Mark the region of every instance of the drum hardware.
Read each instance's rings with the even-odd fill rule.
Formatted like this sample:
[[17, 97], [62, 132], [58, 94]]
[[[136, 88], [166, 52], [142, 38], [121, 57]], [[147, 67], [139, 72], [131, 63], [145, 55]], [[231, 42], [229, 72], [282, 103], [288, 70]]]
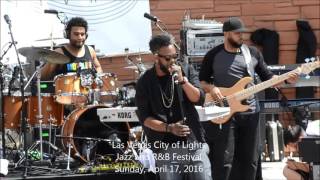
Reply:
[[[28, 152], [27, 155], [25, 154], [23, 154], [23, 155], [16, 164], [15, 167], [19, 167], [20, 166], [22, 162], [27, 161], [28, 159], [29, 154], [28, 154], [30, 152], [36, 151], [34, 150], [40, 145], [41, 148], [42, 145], [41, 144], [44, 143], [48, 145], [54, 150], [58, 153], [61, 153], [62, 152], [58, 147], [47, 141], [43, 140], [42, 142], [39, 140], [37, 141], [28, 148], [27, 151]], [[43, 161], [43, 153], [42, 155], [40, 151], [40, 161], [38, 162], [46, 162], [48, 161]]]
[[[52, 122], [56, 122], [57, 121], [53, 118], [52, 117], [50, 114], [48, 121], [49, 121], [49, 142], [53, 141], [52, 140], [51, 138], [52, 130]], [[49, 146], [48, 151], [49, 155], [50, 153], [50, 147], [52, 146]]]
[[67, 162], [67, 166], [66, 170], [70, 171], [70, 161], [71, 157], [70, 159], [71, 155], [71, 150], [72, 146], [71, 143], [68, 143], [68, 153]]
[[[63, 55], [53, 51], [45, 49], [32, 47], [26, 47], [24, 48], [20, 48], [19, 51], [22, 55], [28, 58], [35, 60], [39, 60], [40, 64], [37, 66], [36, 70], [29, 80], [25, 87], [23, 86], [22, 85], [23, 89], [27, 88], [31, 81], [36, 75], [37, 79], [37, 89], [38, 97], [37, 95], [38, 105], [38, 113], [36, 116], [36, 120], [38, 121], [39, 125], [39, 141], [36, 141], [36, 143], [32, 145], [29, 149], [33, 150], [35, 148], [39, 145], [40, 145], [40, 160], [43, 161], [43, 143], [49, 143], [49, 148], [52, 147], [55, 149], [51, 142], [43, 141], [42, 137], [43, 133], [42, 131], [43, 121], [44, 117], [42, 113], [42, 101], [40, 84], [41, 74], [41, 70], [44, 66], [45, 62], [48, 62], [56, 64], [63, 64], [69, 62], [69, 58]], [[22, 161], [27, 161], [28, 157], [28, 151], [26, 147], [24, 147], [25, 149], [25, 153], [24, 158], [20, 158], [20, 163], [18, 163], [18, 167]], [[49, 134], [50, 140], [51, 138], [51, 134]], [[25, 126], [24, 129], [25, 131]], [[26, 139], [26, 134], [25, 137]]]
[[10, 132], [6, 132], [6, 134], [10, 142], [14, 144], [13, 148], [11, 149], [17, 149], [18, 147], [16, 142], [13, 138], [9, 133]]
[[129, 57], [130, 53], [129, 55], [129, 49], [127, 48], [125, 48], [125, 52], [126, 56], [125, 61], [130, 65], [132, 66], [123, 67], [125, 68], [132, 69], [136, 70], [139, 75], [141, 76], [147, 69], [143, 63], [142, 60], [141, 55], [142, 54], [138, 53], [139, 57], [137, 58], [136, 59], [136, 63]]
[[[73, 140], [78, 139], [76, 140], [81, 140], [85, 141], [86, 145], [84, 147], [83, 145], [82, 154], [86, 154], [86, 162], [89, 163], [90, 163], [91, 160], [90, 159], [91, 150], [89, 150], [94, 148], [92, 147], [97, 145], [97, 142], [106, 142], [110, 144], [113, 142], [119, 142], [120, 139], [115, 136], [112, 136], [111, 139], [96, 138], [86, 137], [78, 137], [70, 135], [70, 136], [57, 135], [56, 137], [64, 139], [69, 139], [68, 144], [67, 142], [68, 154], [68, 165], [71, 158], [71, 151], [74, 147], [71, 142], [70, 140], [73, 139]], [[74, 156], [78, 158], [83, 158], [79, 153], [75, 153]], [[70, 170], [69, 165], [67, 166], [67, 170]], [[122, 152], [124, 152], [123, 150]]]
[[94, 105], [98, 105], [100, 101], [100, 89], [89, 89], [89, 94], [88, 98], [89, 104]]

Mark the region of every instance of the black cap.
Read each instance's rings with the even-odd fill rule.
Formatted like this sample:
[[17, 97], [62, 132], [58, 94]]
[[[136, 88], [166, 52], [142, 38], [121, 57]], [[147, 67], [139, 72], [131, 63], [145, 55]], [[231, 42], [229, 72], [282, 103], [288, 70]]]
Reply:
[[223, 24], [223, 32], [228, 32], [230, 31], [235, 32], [246, 32], [247, 30], [244, 25], [244, 24], [240, 18], [236, 17], [231, 17], [227, 19]]

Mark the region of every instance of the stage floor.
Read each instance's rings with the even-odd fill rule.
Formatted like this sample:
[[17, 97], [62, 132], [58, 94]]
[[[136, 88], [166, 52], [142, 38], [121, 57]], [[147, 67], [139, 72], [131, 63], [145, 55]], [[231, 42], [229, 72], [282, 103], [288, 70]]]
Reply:
[[283, 168], [286, 164], [286, 160], [281, 161], [283, 162], [262, 162], [262, 172], [263, 180], [286, 180], [286, 179], [283, 175]]

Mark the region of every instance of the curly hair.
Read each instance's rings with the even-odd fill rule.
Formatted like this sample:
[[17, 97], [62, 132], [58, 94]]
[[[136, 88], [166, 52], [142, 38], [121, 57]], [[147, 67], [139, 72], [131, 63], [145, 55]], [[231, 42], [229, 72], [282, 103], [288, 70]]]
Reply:
[[175, 43], [174, 38], [171, 34], [165, 33], [166, 34], [162, 34], [154, 36], [153, 36], [149, 43], [149, 46], [150, 50], [153, 54], [158, 53], [158, 52], [160, 48], [168, 46]]
[[77, 26], [86, 28], [85, 29], [86, 34], [88, 30], [88, 24], [86, 20], [84, 18], [80, 17], [73, 17], [73, 18], [69, 20], [67, 24], [65, 29], [67, 37], [68, 39], [70, 36], [70, 32], [72, 28], [72, 27]]

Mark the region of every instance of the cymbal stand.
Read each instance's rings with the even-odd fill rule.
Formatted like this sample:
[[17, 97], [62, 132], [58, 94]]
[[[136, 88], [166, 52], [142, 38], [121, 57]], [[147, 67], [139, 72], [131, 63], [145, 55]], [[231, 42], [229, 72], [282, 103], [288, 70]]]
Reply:
[[70, 172], [70, 167], [71, 153], [71, 148], [73, 148], [69, 140], [68, 145], [68, 153], [67, 162], [67, 166], [66, 170], [69, 170]]
[[[1, 158], [5, 159], [6, 157], [5, 152], [6, 154], [5, 143], [5, 129], [4, 125], [5, 127], [4, 116], [4, 98], [3, 94], [4, 84], [4, 79], [2, 75], [3, 74], [2, 69], [2, 64], [0, 60], [0, 91], [1, 105], [0, 103], [1, 107], [1, 110], [0, 119], [2, 123], [1, 129], [2, 133], [2, 158], [0, 155], [0, 159]], [[1, 155], [1, 151], [0, 153]]]
[[[41, 75], [41, 70], [38, 65], [37, 69], [38, 73], [37, 74], [37, 90], [38, 96], [37, 95], [38, 104], [38, 115], [36, 117], [39, 123], [39, 131], [40, 147], [40, 156], [41, 156], [40, 160], [43, 160], [43, 146], [42, 141], [43, 143], [42, 134], [42, 125], [43, 117], [42, 113], [41, 98], [42, 100], [41, 95], [40, 81]], [[40, 66], [41, 68], [41, 64], [45, 64], [41, 61], [40, 62]]]
[[[51, 137], [52, 133], [52, 126], [53, 122], [54, 122], [57, 120], [53, 117], [52, 117], [51, 113], [48, 120], [49, 124], [49, 136], [48, 134], [49, 138], [49, 142], [51, 143], [52, 141], [52, 137], [51, 139], [52, 135]], [[50, 155], [51, 150], [50, 145], [48, 148], [48, 152]], [[54, 145], [56, 144], [54, 143], [53, 143]]]
[[[39, 131], [40, 149], [40, 160], [43, 160], [43, 147], [42, 130], [42, 125], [43, 119], [42, 110], [41, 101], [42, 103], [41, 91], [40, 84], [41, 74], [41, 70], [44, 66], [45, 64], [42, 60], [44, 59], [40, 58], [39, 60], [40, 64], [36, 67], [36, 70], [30, 78], [26, 85], [23, 89], [26, 89], [32, 80], [36, 75], [37, 79], [37, 91], [38, 111], [38, 115], [36, 116], [37, 120], [39, 123]], [[25, 156], [27, 156], [27, 152], [26, 151]], [[50, 141], [49, 143], [51, 144]]]
[[[40, 140], [38, 140], [28, 148], [28, 151], [32, 151], [37, 148], [38, 145], [40, 144], [40, 145], [44, 143], [52, 147], [52, 149], [53, 149], [58, 152], [62, 152], [59, 150], [59, 148], [47, 141], [42, 141], [42, 142], [41, 144]], [[27, 156], [25, 154], [22, 158], [21, 157], [17, 163], [16, 162], [16, 167], [18, 167], [22, 162], [26, 160]]]

